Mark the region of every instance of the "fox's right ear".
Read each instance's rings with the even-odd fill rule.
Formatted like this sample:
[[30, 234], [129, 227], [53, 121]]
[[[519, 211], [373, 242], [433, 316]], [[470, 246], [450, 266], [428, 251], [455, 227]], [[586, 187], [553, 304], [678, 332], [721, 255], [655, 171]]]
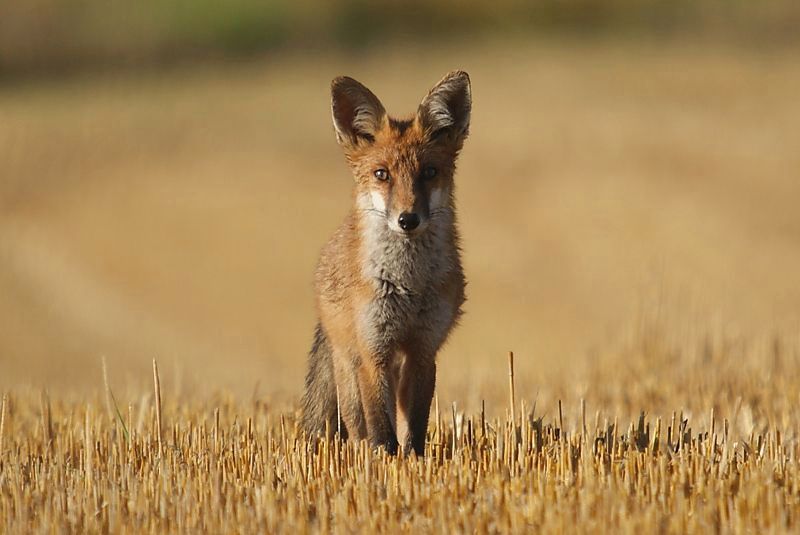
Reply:
[[359, 142], [373, 142], [385, 119], [386, 115], [385, 109], [378, 98], [366, 87], [351, 77], [336, 77], [331, 83], [333, 121], [339, 143], [346, 147], [356, 146]]

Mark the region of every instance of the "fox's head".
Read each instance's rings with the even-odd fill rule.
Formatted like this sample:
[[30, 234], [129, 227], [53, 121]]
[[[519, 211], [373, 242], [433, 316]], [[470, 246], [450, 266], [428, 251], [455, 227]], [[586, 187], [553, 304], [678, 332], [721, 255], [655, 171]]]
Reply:
[[457, 156], [468, 133], [471, 108], [470, 80], [466, 72], [454, 70], [431, 89], [412, 118], [400, 120], [388, 116], [381, 102], [368, 88], [350, 77], [338, 77], [332, 81], [332, 115], [338, 142], [342, 147], [355, 178], [357, 209], [383, 219], [391, 230], [408, 237], [423, 233], [431, 221], [452, 212], [453, 178]]

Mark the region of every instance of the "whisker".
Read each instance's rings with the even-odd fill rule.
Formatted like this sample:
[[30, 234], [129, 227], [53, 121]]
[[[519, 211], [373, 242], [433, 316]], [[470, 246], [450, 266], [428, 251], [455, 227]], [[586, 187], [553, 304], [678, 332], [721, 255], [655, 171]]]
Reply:
[[359, 212], [366, 213], [371, 213], [380, 215], [385, 217], [388, 213], [385, 211], [380, 210], [372, 208], [372, 209], [366, 208], [368, 209], [360, 209], [356, 210]]
[[438, 209], [431, 212], [430, 211], [429, 217], [432, 219], [438, 217], [440, 218], [452, 215], [452, 212], [448, 209]]

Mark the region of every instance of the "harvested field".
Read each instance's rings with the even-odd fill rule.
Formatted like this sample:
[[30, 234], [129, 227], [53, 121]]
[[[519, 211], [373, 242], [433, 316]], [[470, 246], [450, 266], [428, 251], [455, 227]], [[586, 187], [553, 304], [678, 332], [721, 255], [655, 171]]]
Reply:
[[[620, 353], [618, 361], [575, 378], [575, 384], [560, 384], [570, 401], [515, 399], [503, 416], [462, 412], [457, 405], [434, 408], [425, 458], [391, 457], [360, 442], [310, 441], [299, 433], [293, 408], [269, 406], [257, 397], [245, 402], [220, 394], [198, 399], [175, 399], [159, 387], [122, 407], [110, 388], [90, 398], [50, 398], [46, 393], [23, 389], [4, 399], [0, 468], [0, 516], [4, 533], [39, 531], [88, 532], [203, 532], [362, 531], [517, 532], [535, 530], [593, 533], [602, 530], [633, 533], [656, 528], [663, 532], [794, 532], [800, 520], [798, 374], [785, 373], [800, 366], [796, 346], [789, 353], [779, 342], [759, 348], [736, 344], [717, 346], [711, 341], [693, 355], [642, 344]], [[637, 407], [659, 407], [658, 411], [631, 420], [618, 417]], [[694, 399], [692, 406], [663, 410], [678, 399]], [[714, 373], [695, 373], [701, 365]]]

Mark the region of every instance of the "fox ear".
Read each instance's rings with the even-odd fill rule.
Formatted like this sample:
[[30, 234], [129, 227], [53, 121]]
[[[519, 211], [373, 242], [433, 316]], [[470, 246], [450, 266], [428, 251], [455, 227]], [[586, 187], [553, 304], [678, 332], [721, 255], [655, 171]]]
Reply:
[[381, 126], [386, 115], [385, 109], [378, 98], [366, 87], [351, 77], [336, 77], [331, 83], [333, 121], [339, 143], [344, 146], [352, 146], [357, 144], [361, 141], [372, 142]]
[[417, 114], [418, 119], [427, 135], [431, 140], [445, 134], [458, 143], [463, 142], [468, 133], [471, 110], [471, 89], [469, 75], [463, 71], [454, 71], [449, 73], [439, 82], [434, 86], [420, 104]]

